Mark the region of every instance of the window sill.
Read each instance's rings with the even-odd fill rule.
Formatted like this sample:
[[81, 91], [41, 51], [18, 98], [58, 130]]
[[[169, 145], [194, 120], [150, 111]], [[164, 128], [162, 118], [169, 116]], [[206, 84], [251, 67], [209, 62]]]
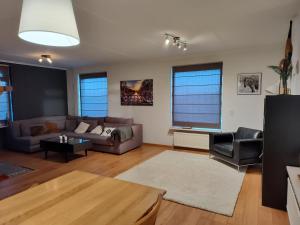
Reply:
[[196, 133], [203, 134], [216, 133], [221, 132], [221, 129], [211, 129], [195, 128], [190, 128], [176, 127], [172, 127], [169, 129], [169, 133], [179, 132], [188, 133]]

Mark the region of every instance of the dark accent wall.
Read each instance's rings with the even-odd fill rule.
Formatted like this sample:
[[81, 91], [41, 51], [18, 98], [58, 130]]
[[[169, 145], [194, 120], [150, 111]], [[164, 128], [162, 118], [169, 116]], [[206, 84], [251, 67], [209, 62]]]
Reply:
[[38, 67], [16, 64], [10, 64], [10, 70], [11, 80], [14, 90], [12, 93], [12, 103], [14, 116], [14, 120], [28, 119], [36, 117], [45, 116], [67, 115], [67, 90], [66, 71], [62, 70]]
[[5, 129], [0, 129], [0, 151], [4, 146], [4, 135]]
[[[38, 67], [25, 65], [8, 63], [2, 62], [5, 64], [10, 65], [10, 71], [11, 81], [14, 89], [12, 93], [12, 105], [14, 117], [14, 120], [18, 120], [44, 116], [67, 115], [67, 90], [66, 71], [64, 70], [55, 69]], [[0, 131], [0, 149], [4, 147], [4, 140], [5, 130], [3, 127]]]

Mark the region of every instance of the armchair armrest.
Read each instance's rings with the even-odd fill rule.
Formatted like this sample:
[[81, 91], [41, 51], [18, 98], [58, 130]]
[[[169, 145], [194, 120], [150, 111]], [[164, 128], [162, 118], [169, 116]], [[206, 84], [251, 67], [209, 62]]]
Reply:
[[263, 139], [259, 138], [261, 139], [244, 139], [234, 140], [233, 145], [234, 153], [234, 157], [239, 160], [244, 159], [259, 158], [260, 154], [261, 155], [263, 147]]

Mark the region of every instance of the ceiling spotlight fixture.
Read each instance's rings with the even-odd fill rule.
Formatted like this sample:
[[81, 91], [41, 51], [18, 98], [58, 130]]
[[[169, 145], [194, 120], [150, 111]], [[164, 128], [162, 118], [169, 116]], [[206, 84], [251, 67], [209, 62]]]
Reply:
[[183, 51], [187, 51], [187, 44], [185, 42], [183, 49]]
[[180, 37], [173, 37], [173, 44], [174, 46], [178, 45], [178, 44], [180, 41]]
[[169, 45], [170, 41], [170, 36], [166, 34], [165, 37], [165, 45]]
[[181, 38], [177, 36], [166, 33], [165, 36], [165, 44], [168, 45], [169, 45], [170, 41], [173, 40], [172, 44], [174, 45], [172, 46], [176, 46], [179, 49], [183, 49], [183, 51], [186, 51], [187, 49], [187, 42], [181, 40]]
[[50, 55], [41, 55], [41, 57], [37, 60], [41, 63], [43, 63], [45, 61], [49, 63], [50, 64], [54, 63], [53, 62], [52, 59]]
[[21, 16], [18, 36], [22, 39], [29, 42], [42, 45], [50, 46], [63, 47], [74, 46], [79, 44], [80, 40], [77, 28], [77, 26], [73, 9], [72, 0], [23, 0]]

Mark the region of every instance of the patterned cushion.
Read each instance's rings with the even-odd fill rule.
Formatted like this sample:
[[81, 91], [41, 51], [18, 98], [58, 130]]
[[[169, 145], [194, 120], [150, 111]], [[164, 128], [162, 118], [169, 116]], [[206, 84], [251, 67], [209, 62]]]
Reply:
[[116, 129], [117, 128], [109, 127], [105, 127], [103, 132], [102, 132], [101, 136], [111, 136], [112, 131]]

